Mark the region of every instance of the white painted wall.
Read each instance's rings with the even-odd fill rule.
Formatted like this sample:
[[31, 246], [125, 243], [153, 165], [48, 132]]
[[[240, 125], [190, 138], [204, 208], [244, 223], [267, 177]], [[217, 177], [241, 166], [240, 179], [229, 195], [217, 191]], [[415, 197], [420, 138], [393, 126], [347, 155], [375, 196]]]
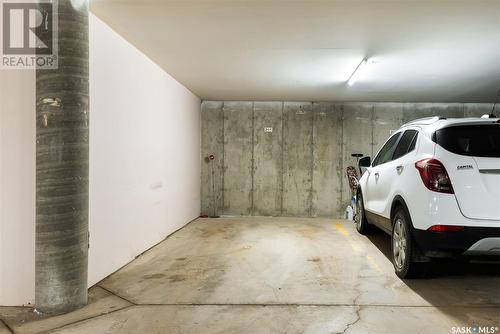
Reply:
[[[199, 215], [200, 199], [200, 100], [92, 14], [90, 20], [91, 149], [90, 164], [90, 224], [89, 287], [132, 260], [138, 255]], [[34, 302], [35, 187], [35, 84], [33, 71], [0, 71], [0, 305], [20, 305]]]
[[91, 54], [90, 58], [91, 88], [91, 152], [89, 284], [94, 284], [133, 259], [139, 254], [198, 216], [200, 205], [200, 100], [95, 16], [90, 17]]
[[35, 264], [34, 260], [35, 238], [35, 90], [34, 71], [28, 70], [0, 70], [0, 305], [15, 305], [26, 304], [33, 301], [34, 295], [34, 284]]

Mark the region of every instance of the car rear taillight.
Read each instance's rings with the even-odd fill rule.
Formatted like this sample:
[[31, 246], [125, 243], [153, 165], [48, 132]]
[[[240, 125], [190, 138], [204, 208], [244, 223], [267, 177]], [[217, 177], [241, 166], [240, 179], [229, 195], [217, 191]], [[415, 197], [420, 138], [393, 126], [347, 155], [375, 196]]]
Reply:
[[462, 226], [444, 225], [434, 225], [430, 227], [429, 226], [428, 231], [443, 232], [455, 232], [463, 230], [465, 228]]
[[421, 177], [424, 184], [429, 190], [437, 192], [444, 193], [453, 194], [454, 192], [450, 179], [447, 172], [445, 168], [441, 162], [435, 159], [423, 159], [415, 163], [415, 166], [419, 172]]

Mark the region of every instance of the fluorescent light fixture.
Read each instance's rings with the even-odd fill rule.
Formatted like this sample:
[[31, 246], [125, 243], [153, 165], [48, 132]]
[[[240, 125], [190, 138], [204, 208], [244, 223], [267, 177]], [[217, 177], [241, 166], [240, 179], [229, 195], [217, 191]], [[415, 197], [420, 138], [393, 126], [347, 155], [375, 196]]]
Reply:
[[358, 65], [354, 71], [349, 78], [347, 82], [348, 85], [351, 86], [356, 82], [359, 75], [362, 71], [364, 67], [368, 64], [368, 59], [365, 57]]

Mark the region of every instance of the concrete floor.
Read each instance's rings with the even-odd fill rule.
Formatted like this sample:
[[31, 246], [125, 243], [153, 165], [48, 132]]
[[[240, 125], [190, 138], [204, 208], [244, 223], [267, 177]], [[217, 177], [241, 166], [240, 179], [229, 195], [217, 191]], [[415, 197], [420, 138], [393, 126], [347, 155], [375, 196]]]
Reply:
[[500, 266], [496, 264], [478, 264], [458, 262], [446, 262], [436, 265], [428, 279], [403, 281], [396, 277], [388, 257], [390, 250], [389, 237], [379, 231], [368, 238], [357, 234], [352, 223], [324, 219], [274, 218], [223, 218], [219, 219], [199, 219], [179, 231], [91, 289], [89, 306], [67, 315], [49, 318], [39, 317], [28, 308], [0, 308], [0, 333], [34, 333], [46, 331], [57, 333], [385, 333], [451, 333], [455, 326], [491, 326], [496, 333], [500, 324]]

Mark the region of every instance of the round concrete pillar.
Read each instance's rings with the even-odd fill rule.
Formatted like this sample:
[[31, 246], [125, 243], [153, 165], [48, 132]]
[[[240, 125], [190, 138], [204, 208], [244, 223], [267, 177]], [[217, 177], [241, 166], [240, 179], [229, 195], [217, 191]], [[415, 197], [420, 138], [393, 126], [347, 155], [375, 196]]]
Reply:
[[38, 311], [49, 314], [57, 314], [69, 312], [87, 304], [88, 237], [89, 169], [89, 53], [88, 30], [88, 0], [58, 0], [57, 10], [58, 32], [58, 69], [36, 69], [36, 258], [35, 306]]

